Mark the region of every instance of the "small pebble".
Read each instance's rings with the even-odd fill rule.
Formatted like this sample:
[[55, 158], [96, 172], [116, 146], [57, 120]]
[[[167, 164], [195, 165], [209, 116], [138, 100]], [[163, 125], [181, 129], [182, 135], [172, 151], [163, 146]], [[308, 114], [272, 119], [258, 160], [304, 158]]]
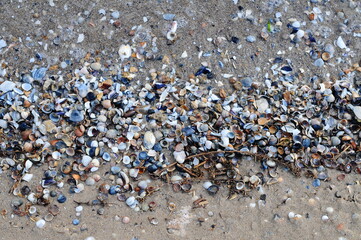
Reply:
[[126, 216], [122, 218], [122, 222], [125, 224], [128, 224], [130, 222], [130, 218]]
[[246, 37], [246, 41], [252, 43], [256, 41], [256, 37], [251, 35]]

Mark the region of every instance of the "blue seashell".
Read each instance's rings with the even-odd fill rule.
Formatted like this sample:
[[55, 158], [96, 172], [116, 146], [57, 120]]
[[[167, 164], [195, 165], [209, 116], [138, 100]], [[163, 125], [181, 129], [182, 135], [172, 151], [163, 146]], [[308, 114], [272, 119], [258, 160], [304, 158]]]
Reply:
[[198, 70], [195, 74], [195, 76], [198, 76], [202, 74], [207, 74], [211, 72], [210, 69], [206, 68], [208, 67], [203, 66], [198, 69]]
[[319, 187], [321, 185], [321, 181], [319, 179], [315, 179], [314, 181], [313, 179], [312, 186], [315, 187]]
[[73, 122], [80, 122], [84, 120], [84, 116], [83, 115], [80, 111], [76, 110], [72, 110], [70, 115], [69, 120]]
[[61, 194], [61, 195], [58, 196], [57, 200], [59, 203], [63, 203], [67, 200], [66, 196], [65, 196]]
[[156, 90], [166, 87], [166, 84], [160, 83], [155, 83], [153, 86], [154, 89]]
[[97, 153], [97, 148], [95, 147], [91, 147], [90, 149], [89, 147], [88, 154], [90, 157], [94, 157], [97, 156], [98, 152]]
[[73, 225], [78, 225], [80, 222], [80, 220], [78, 219], [74, 219], [72, 222]]
[[35, 80], [43, 80], [46, 74], [47, 68], [40, 68], [38, 69], [34, 69], [32, 72], [32, 76], [34, 79]]
[[41, 107], [41, 109], [44, 113], [48, 114], [52, 112], [54, 110], [55, 106], [53, 103], [48, 103], [50, 104], [46, 104]]
[[241, 79], [242, 86], [248, 88], [252, 86], [253, 81], [250, 77], [246, 77], [246, 78]]
[[134, 166], [132, 167], [136, 167], [140, 166], [141, 162], [141, 161], [137, 159], [135, 160], [134, 160], [132, 164]]
[[139, 160], [143, 160], [147, 159], [148, 156], [146, 152], [142, 151], [144, 152], [140, 152], [138, 156]]
[[160, 143], [156, 143], [153, 148], [155, 151], [160, 152], [162, 151], [162, 145], [161, 147]]
[[111, 169], [112, 174], [114, 175], [118, 174], [121, 170], [122, 169], [118, 166], [112, 166]]
[[159, 167], [155, 164], [152, 164], [148, 166], [147, 169], [149, 173], [154, 173], [158, 168]]
[[186, 136], [190, 136], [195, 133], [195, 130], [191, 127], [186, 127], [182, 129], [182, 133], [183, 131]]
[[307, 147], [306, 148], [310, 146], [311, 142], [311, 140], [307, 138], [308, 139], [304, 139], [302, 142], [303, 147]]
[[56, 184], [56, 181], [52, 178], [44, 178], [42, 181], [42, 186], [47, 186], [51, 185]]
[[102, 158], [106, 161], [110, 161], [111, 157], [109, 153], [105, 152], [104, 152], [102, 156]]
[[293, 70], [290, 66], [283, 66], [281, 69], [281, 71], [290, 72]]
[[153, 93], [148, 93], [145, 98], [146, 101], [150, 102], [154, 100], [155, 98], [155, 94]]
[[92, 201], [92, 205], [100, 205], [101, 203], [101, 201], [97, 199], [93, 200]]
[[57, 141], [59, 142], [56, 142], [55, 146], [57, 150], [60, 150], [64, 148], [67, 148], [67, 144], [66, 146], [65, 142], [61, 141]]
[[53, 178], [57, 175], [57, 171], [55, 171], [47, 170], [44, 174], [45, 177], [48, 178]]
[[178, 118], [183, 122], [184, 122], [188, 120], [188, 116], [184, 115], [182, 115]]
[[59, 122], [61, 117], [56, 113], [52, 113], [49, 115], [49, 119], [53, 121], [54, 123]]
[[89, 90], [88, 91], [88, 86], [85, 84], [81, 84], [77, 87], [78, 89], [78, 95], [83, 98], [87, 96], [85, 95], [87, 95]]
[[175, 15], [176, 14], [172, 14], [168, 13], [167, 14], [163, 14], [163, 19], [168, 21], [172, 21], [174, 19]]
[[111, 186], [108, 192], [109, 192], [110, 195], [115, 195], [118, 191], [118, 187], [116, 186]]

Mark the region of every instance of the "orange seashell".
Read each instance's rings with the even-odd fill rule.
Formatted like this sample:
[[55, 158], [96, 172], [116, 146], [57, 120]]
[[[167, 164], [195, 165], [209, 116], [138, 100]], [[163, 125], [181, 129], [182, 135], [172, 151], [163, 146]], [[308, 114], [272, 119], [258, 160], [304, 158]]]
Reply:
[[321, 56], [324, 61], [328, 61], [330, 58], [330, 54], [328, 52], [324, 52], [324, 54], [323, 52]]
[[268, 123], [269, 121], [269, 119], [265, 118], [259, 118], [258, 121], [259, 126], [260, 125], [264, 125]]
[[350, 136], [346, 135], [342, 137], [342, 141], [349, 141], [353, 139], [350, 137]]
[[79, 181], [77, 180], [81, 180], [79, 179], [81, 178], [79, 174], [74, 174], [76, 173], [72, 174], [72, 176], [75, 180]]

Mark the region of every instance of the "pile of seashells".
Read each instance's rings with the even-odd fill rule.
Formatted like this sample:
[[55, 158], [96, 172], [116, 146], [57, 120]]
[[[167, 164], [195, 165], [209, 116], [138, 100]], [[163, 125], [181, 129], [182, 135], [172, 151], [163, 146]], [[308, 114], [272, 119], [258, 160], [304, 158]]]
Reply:
[[[310, 176], [324, 181], [328, 179], [326, 168], [335, 168], [347, 173], [354, 171], [361, 174], [360, 138], [361, 104], [360, 90], [361, 82], [359, 64], [353, 65], [348, 73], [334, 81], [318, 83], [299, 86], [295, 82], [297, 77], [303, 77], [290, 66], [289, 61], [278, 58], [274, 59], [273, 75], [259, 81], [249, 78], [240, 78], [229, 75], [218, 75], [204, 65], [186, 79], [179, 78], [175, 69], [167, 65], [165, 58], [158, 60], [146, 50], [147, 44], [134, 41], [132, 45], [124, 44], [119, 47], [120, 65], [103, 64], [89, 55], [85, 57], [83, 66], [71, 73], [59, 75], [46, 67], [36, 67], [29, 73], [11, 75], [6, 72], [6, 64], [2, 63], [2, 76], [0, 80], [0, 151], [2, 171], [9, 171], [14, 181], [13, 194], [27, 199], [29, 203], [21, 211], [21, 204], [14, 205], [14, 213], [34, 215], [33, 205], [50, 205], [49, 210], [53, 217], [60, 211], [53, 202], [64, 203], [67, 198], [64, 193], [78, 194], [89, 186], [97, 185], [99, 192], [92, 204], [104, 204], [111, 194], [137, 211], [150, 209], [142, 204], [147, 196], [157, 190], [150, 179], [158, 178], [172, 184], [175, 191], [192, 192], [192, 181], [204, 181], [204, 186], [211, 195], [217, 193], [220, 183], [226, 183], [230, 190], [230, 198], [238, 193], [244, 193], [261, 184], [278, 183], [278, 166], [282, 164], [298, 175], [303, 168]], [[246, 159], [255, 159], [260, 162], [262, 171], [247, 175], [240, 175], [239, 164]], [[139, 80], [141, 66], [143, 61], [163, 61], [162, 71], [151, 69], [143, 82]], [[32, 170], [41, 166], [48, 166], [40, 183], [29, 187], [34, 176]], [[177, 22], [173, 23], [166, 37], [170, 41], [176, 41]], [[224, 78], [228, 78], [229, 85], [224, 84]], [[134, 39], [140, 36], [136, 32]]]

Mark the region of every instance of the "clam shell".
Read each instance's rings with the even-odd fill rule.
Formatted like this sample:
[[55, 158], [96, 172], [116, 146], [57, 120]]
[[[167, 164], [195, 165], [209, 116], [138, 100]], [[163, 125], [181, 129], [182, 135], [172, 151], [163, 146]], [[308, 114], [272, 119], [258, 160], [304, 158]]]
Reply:
[[144, 134], [143, 144], [144, 142], [144, 147], [147, 149], [152, 149], [156, 142], [156, 139], [153, 133], [154, 132], [148, 131]]

